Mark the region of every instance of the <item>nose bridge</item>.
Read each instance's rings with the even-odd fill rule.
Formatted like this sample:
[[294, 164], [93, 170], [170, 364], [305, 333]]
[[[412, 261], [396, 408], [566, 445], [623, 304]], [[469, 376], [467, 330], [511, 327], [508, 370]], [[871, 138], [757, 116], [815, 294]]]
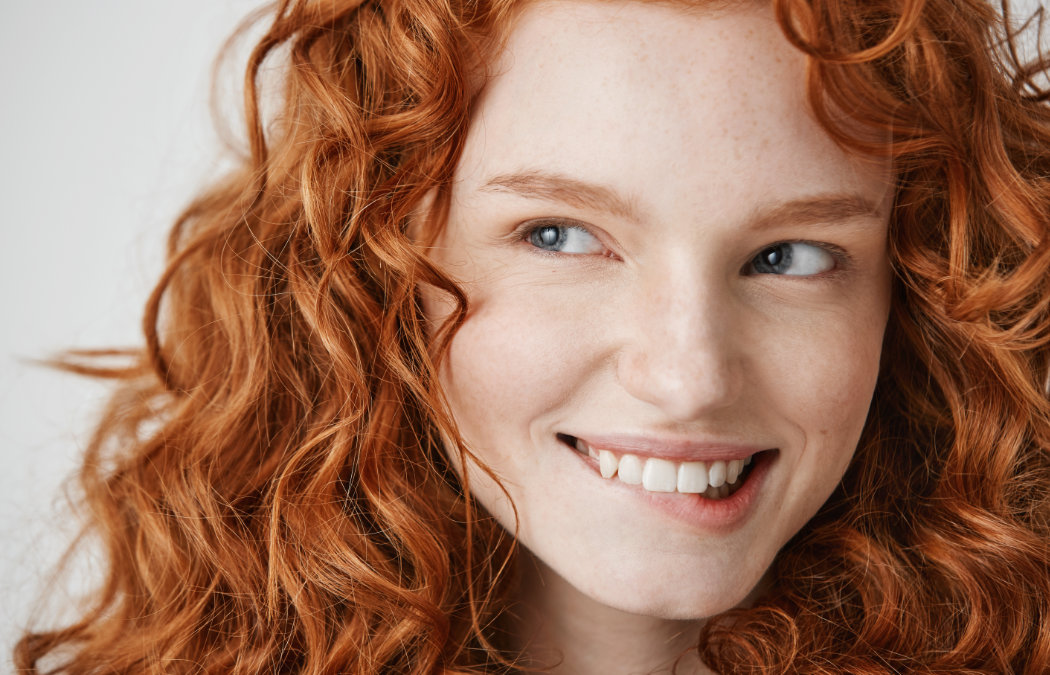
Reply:
[[632, 339], [624, 346], [618, 362], [619, 379], [629, 393], [662, 409], [665, 414], [677, 421], [689, 421], [731, 404], [739, 395], [742, 385], [741, 336], [735, 333], [730, 293], [715, 280], [702, 278], [693, 267], [667, 267], [641, 288], [636, 300], [636, 321]]

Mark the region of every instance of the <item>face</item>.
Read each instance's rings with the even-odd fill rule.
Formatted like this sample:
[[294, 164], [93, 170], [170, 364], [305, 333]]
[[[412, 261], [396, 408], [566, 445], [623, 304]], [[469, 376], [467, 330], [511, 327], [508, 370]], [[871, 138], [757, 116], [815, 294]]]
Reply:
[[[776, 554], [832, 493], [854, 452], [874, 389], [889, 302], [890, 275], [886, 249], [891, 167], [847, 155], [814, 122], [804, 99], [804, 59], [784, 41], [769, 9], [750, 5], [730, 10], [685, 9], [643, 3], [551, 2], [525, 8], [479, 101], [454, 183], [448, 222], [435, 243], [432, 258], [465, 289], [471, 312], [452, 342], [441, 378], [466, 445], [500, 478], [517, 509], [519, 539], [526, 548], [579, 592], [615, 609], [665, 618], [701, 618], [738, 605], [756, 587]], [[471, 490], [510, 531], [516, 527], [512, 507], [491, 477], [470, 465]], [[424, 309], [438, 323], [449, 309], [445, 299], [426, 291]]]

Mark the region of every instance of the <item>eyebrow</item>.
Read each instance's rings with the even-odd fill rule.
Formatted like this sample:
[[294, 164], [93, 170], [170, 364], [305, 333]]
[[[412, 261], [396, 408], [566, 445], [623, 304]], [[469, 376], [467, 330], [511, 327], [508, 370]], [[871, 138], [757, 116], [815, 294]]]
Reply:
[[561, 203], [587, 210], [600, 211], [615, 216], [633, 220], [639, 220], [634, 204], [614, 190], [608, 187], [579, 180], [559, 174], [534, 170], [499, 175], [492, 178], [481, 186], [480, 191], [509, 192], [526, 198]]
[[779, 203], [769, 208], [756, 210], [748, 220], [749, 224], [756, 229], [765, 229], [781, 223], [800, 224], [832, 224], [860, 218], [877, 218], [881, 216], [879, 207], [866, 198], [855, 194], [823, 194]]
[[[566, 204], [578, 208], [603, 212], [636, 221], [642, 221], [632, 201], [609, 187], [572, 178], [561, 174], [535, 170], [496, 175], [481, 186], [481, 191], [514, 193], [525, 198]], [[780, 223], [803, 224], [835, 223], [860, 218], [880, 218], [880, 208], [868, 199], [858, 194], [819, 194], [779, 203], [767, 208], [758, 208], [747, 218], [748, 226], [757, 229], [765, 229]]]

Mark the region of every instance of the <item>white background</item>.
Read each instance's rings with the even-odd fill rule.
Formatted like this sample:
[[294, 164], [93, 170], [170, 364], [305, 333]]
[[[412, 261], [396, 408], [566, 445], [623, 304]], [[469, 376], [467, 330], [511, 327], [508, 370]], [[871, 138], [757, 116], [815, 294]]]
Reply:
[[[10, 645], [28, 620], [34, 600], [48, 582], [46, 574], [77, 526], [65, 510], [62, 489], [87, 438], [95, 412], [106, 398], [104, 386], [23, 362], [74, 347], [138, 346], [140, 310], [161, 267], [164, 238], [179, 209], [220, 169], [221, 148], [208, 113], [211, 64], [225, 38], [258, 0], [51, 0], [0, 0], [0, 220], [3, 263], [0, 267], [0, 551], [0, 663], [6, 664]], [[51, 594], [59, 606], [73, 604], [64, 593]], [[1027, 0], [1018, 9], [1036, 7], [1039, 0]], [[224, 81], [237, 84], [235, 69]]]
[[[73, 347], [137, 346], [141, 344], [139, 319], [147, 294], [160, 271], [166, 233], [181, 208], [218, 169], [223, 147], [212, 127], [209, 104], [212, 63], [224, 41], [260, 0], [51, 0], [0, 0], [0, 256], [0, 520], [0, 673], [10, 670], [9, 651], [47, 579], [46, 573], [68, 541], [75, 524], [64, 510], [62, 487], [87, 439], [95, 412], [105, 399], [106, 386], [22, 362]], [[230, 97], [239, 79], [237, 69], [229, 69]], [[57, 604], [70, 604], [60, 593]]]

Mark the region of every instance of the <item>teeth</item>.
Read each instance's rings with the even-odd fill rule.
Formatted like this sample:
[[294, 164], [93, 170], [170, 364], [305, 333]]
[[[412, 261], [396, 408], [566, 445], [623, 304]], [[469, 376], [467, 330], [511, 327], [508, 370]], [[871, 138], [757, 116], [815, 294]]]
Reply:
[[576, 439], [576, 450], [582, 454], [584, 454], [596, 459], [599, 459], [599, 454], [594, 451], [586, 442], [581, 439]]
[[709, 471], [709, 483], [711, 487], [720, 487], [726, 483], [727, 473], [726, 462], [719, 460], [711, 463]]
[[576, 447], [581, 453], [597, 459], [601, 476], [607, 479], [618, 477], [624, 484], [639, 485], [652, 492], [677, 492], [685, 494], [701, 494], [710, 499], [719, 499], [727, 497], [735, 487], [745, 467], [751, 463], [752, 457], [727, 461], [719, 460], [710, 462], [692, 461], [678, 463], [660, 458], [644, 458], [631, 454], [619, 456], [608, 450], [595, 451], [582, 441], [577, 441]]
[[642, 483], [646, 490], [657, 492], [675, 492], [677, 485], [677, 468], [674, 462], [650, 457], [645, 463], [642, 478]]
[[727, 473], [726, 482], [730, 484], [734, 484], [743, 470], [744, 464], [743, 460], [737, 460], [727, 461]]
[[702, 462], [683, 462], [679, 467], [677, 477], [677, 491], [683, 493], [702, 493], [708, 488], [708, 471], [706, 465]]
[[642, 477], [643, 469], [641, 461], [636, 455], [626, 454], [620, 458], [618, 468], [618, 474], [620, 481], [629, 484], [636, 485], [642, 483]]

